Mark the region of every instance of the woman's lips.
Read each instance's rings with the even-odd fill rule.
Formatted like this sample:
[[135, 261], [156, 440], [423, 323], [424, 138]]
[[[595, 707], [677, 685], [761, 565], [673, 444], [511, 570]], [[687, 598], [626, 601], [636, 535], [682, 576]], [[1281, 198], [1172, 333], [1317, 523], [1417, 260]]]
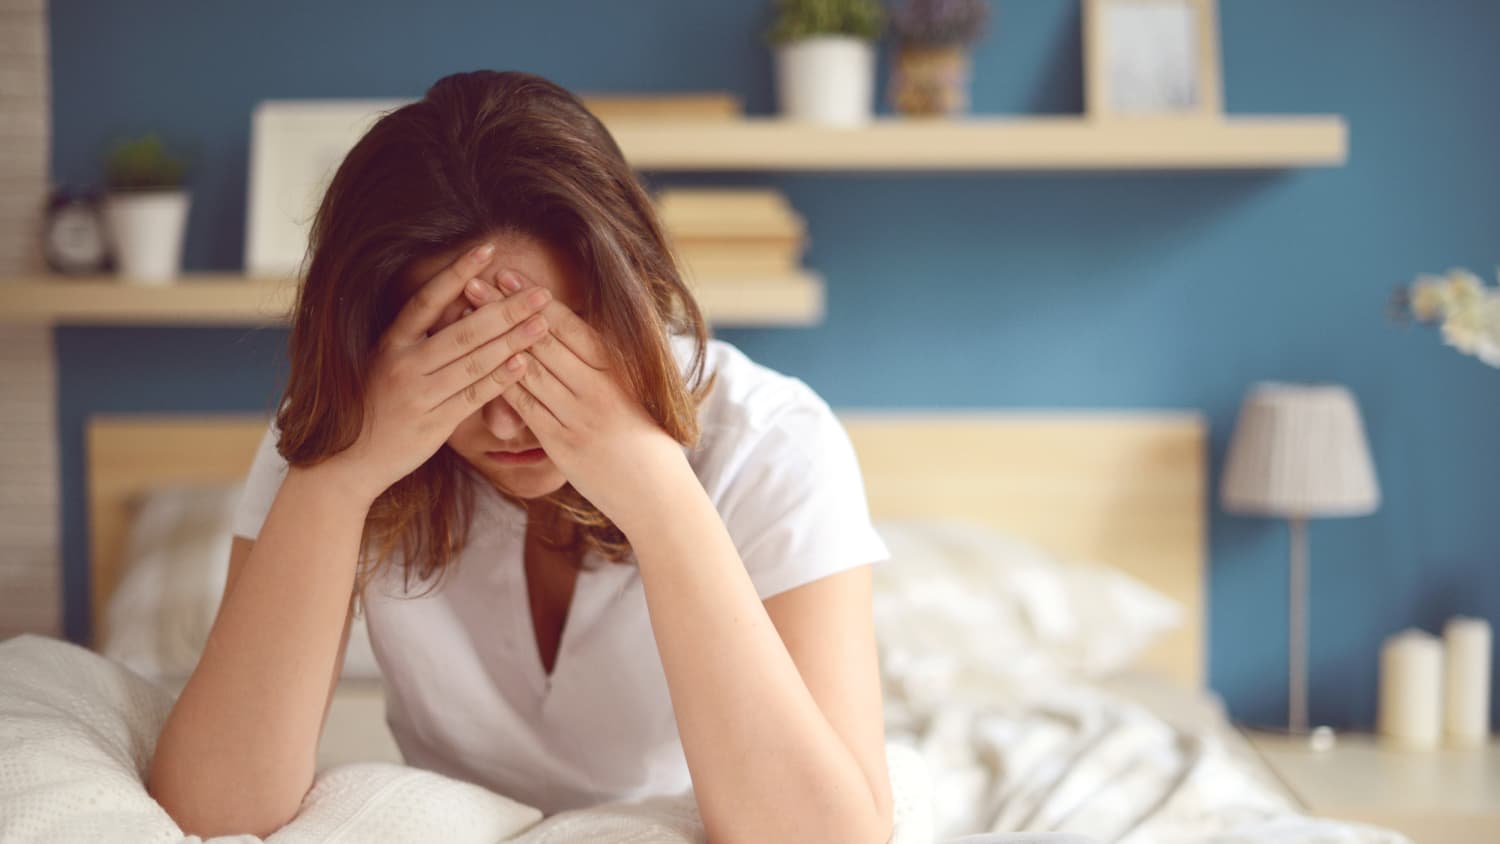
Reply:
[[498, 463], [505, 465], [518, 465], [536, 463], [546, 458], [546, 452], [540, 447], [520, 452], [490, 451], [486, 452], [486, 456]]

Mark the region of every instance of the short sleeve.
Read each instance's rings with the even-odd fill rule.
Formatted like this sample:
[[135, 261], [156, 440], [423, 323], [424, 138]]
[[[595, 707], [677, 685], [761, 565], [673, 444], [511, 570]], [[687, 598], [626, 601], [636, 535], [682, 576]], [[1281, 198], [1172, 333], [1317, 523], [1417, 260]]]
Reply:
[[234, 509], [231, 525], [233, 535], [254, 540], [260, 531], [288, 469], [288, 465], [278, 452], [279, 431], [273, 419], [260, 443], [245, 481], [242, 495]]
[[761, 600], [844, 570], [889, 559], [889, 551], [872, 523], [857, 457], [846, 431], [828, 405], [806, 387], [806, 399], [779, 413], [766, 430], [748, 437], [736, 471], [726, 484], [719, 505], [720, 513]]

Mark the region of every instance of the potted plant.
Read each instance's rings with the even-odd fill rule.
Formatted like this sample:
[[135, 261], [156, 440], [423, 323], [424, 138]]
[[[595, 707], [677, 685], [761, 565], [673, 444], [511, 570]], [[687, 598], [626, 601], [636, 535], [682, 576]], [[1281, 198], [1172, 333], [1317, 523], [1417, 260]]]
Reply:
[[107, 163], [107, 194], [104, 206], [106, 225], [113, 248], [118, 272], [128, 283], [167, 284], [180, 273], [182, 248], [190, 198], [182, 186], [186, 165], [182, 159], [169, 154], [161, 140], [154, 134], [118, 142], [110, 152]]
[[966, 112], [969, 106], [970, 68], [969, 48], [982, 36], [988, 23], [989, 9], [985, 0], [908, 0], [891, 15], [891, 28], [898, 47], [891, 78], [890, 95], [893, 108], [900, 113], [917, 116], [945, 116]]
[[831, 125], [856, 126], [870, 121], [874, 110], [875, 43], [884, 27], [884, 10], [876, 0], [776, 0], [776, 20], [767, 37], [774, 46], [778, 97], [781, 113], [788, 118]]

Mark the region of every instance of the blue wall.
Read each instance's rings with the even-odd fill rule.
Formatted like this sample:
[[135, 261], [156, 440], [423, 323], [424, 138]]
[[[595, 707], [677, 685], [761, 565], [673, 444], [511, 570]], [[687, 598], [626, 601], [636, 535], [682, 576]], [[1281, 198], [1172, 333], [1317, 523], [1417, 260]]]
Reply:
[[[1450, 613], [1500, 617], [1500, 514], [1489, 483], [1500, 476], [1500, 373], [1442, 347], [1434, 332], [1390, 325], [1382, 312], [1392, 288], [1419, 273], [1463, 264], [1485, 273], [1500, 261], [1499, 51], [1500, 5], [1484, 0], [1221, 0], [1227, 109], [1237, 112], [1342, 112], [1352, 128], [1348, 167], [1281, 174], [1197, 175], [742, 176], [782, 187], [809, 220], [813, 241], [808, 261], [828, 278], [828, 321], [814, 329], [720, 331], [757, 360], [804, 378], [837, 406], [1200, 407], [1211, 420], [1214, 484], [1242, 392], [1255, 379], [1319, 379], [1349, 383], [1362, 401], [1386, 500], [1377, 516], [1312, 525], [1312, 716], [1339, 726], [1373, 723], [1377, 650], [1382, 637], [1413, 623], [1435, 631]], [[590, 2], [447, 2], [428, 12], [405, 2], [110, 3], [52, 0], [56, 180], [97, 185], [101, 152], [114, 135], [151, 129], [198, 152], [185, 262], [189, 270], [231, 270], [241, 265], [249, 113], [259, 98], [417, 96], [441, 74], [478, 67], [528, 69], [582, 91], [735, 89], [756, 113], [771, 108], [769, 57], [757, 37], [767, 20], [765, 0]], [[93, 412], [270, 408], [284, 372], [281, 330], [68, 328], [57, 332], [69, 635], [86, 633], [81, 426]], [[1211, 680], [1237, 717], [1274, 722], [1285, 712], [1286, 530], [1279, 522], [1223, 516], [1212, 519]], [[997, 28], [976, 54], [976, 111], [1074, 113], [1082, 104], [1077, 2], [1012, 0], [998, 4]]]

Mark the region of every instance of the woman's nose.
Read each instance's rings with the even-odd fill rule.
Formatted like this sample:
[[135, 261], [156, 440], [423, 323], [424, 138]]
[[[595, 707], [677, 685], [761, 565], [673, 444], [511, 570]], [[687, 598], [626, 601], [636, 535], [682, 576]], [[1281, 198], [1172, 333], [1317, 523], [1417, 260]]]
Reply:
[[497, 397], [484, 405], [481, 411], [483, 423], [488, 431], [497, 438], [508, 443], [513, 443], [521, 439], [520, 435], [526, 428], [524, 420], [520, 417], [503, 397]]

